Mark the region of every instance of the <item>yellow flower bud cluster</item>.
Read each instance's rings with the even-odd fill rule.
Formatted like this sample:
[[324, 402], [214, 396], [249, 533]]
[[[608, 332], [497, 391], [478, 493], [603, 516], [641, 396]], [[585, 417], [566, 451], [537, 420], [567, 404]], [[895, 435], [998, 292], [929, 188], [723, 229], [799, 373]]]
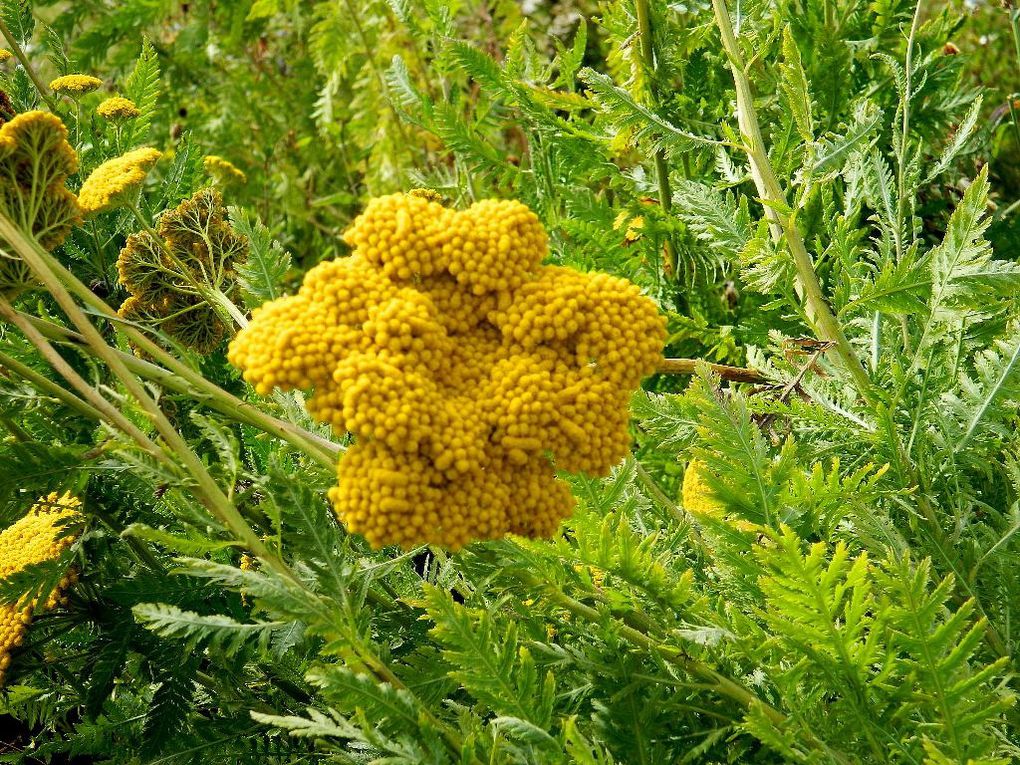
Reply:
[[158, 239], [146, 230], [130, 235], [118, 258], [117, 264], [120, 281], [130, 294], [118, 311], [122, 318], [158, 326], [166, 333], [184, 345], [201, 353], [212, 352], [221, 342], [230, 329], [208, 300], [212, 291], [230, 300], [239, 292], [235, 267], [247, 257], [248, 241], [230, 226], [221, 197], [214, 189], [203, 189], [160, 218], [157, 227]]
[[554, 469], [603, 475], [628, 452], [628, 399], [643, 375], [653, 371], [665, 337], [665, 324], [655, 305], [626, 280], [540, 264], [547, 253], [547, 236], [535, 213], [519, 202], [487, 200], [459, 213], [441, 206], [428, 194], [396, 194], [372, 200], [344, 235], [354, 252], [351, 257], [326, 262], [309, 271], [299, 292], [255, 309], [251, 324], [232, 341], [228, 356], [261, 395], [275, 388], [313, 390], [308, 406], [313, 416], [358, 440], [341, 458], [331, 500], [343, 523], [374, 545], [431, 543], [457, 549], [471, 540], [497, 538], [509, 532], [532, 537], [550, 537], [574, 505], [568, 486], [555, 478]]
[[752, 532], [758, 528], [755, 524], [745, 520], [733, 517], [727, 510], [726, 505], [718, 499], [705, 477], [708, 468], [703, 461], [692, 459], [684, 472], [682, 491], [682, 502], [685, 509], [697, 518], [707, 518], [726, 522], [741, 531]]
[[[75, 536], [64, 531], [64, 526], [79, 519], [80, 501], [68, 493], [61, 495], [52, 493], [39, 499], [32, 507], [28, 514], [0, 533], [0, 579], [5, 579], [31, 565], [58, 558], [64, 550], [72, 544]], [[0, 687], [11, 661], [11, 652], [22, 644], [37, 603], [23, 598], [17, 602], [0, 604]], [[60, 603], [64, 592], [76, 581], [76, 574], [71, 570], [62, 577], [41, 608], [50, 610]]]
[[[78, 171], [78, 156], [67, 140], [67, 129], [56, 115], [40, 111], [30, 111], [15, 116], [0, 127], [0, 209], [17, 225], [33, 234], [42, 247], [50, 251], [62, 243], [81, 219], [81, 212], [76, 197], [66, 186], [66, 179]], [[21, 260], [15, 257], [13, 249], [0, 240], [0, 289], [20, 289], [31, 282], [31, 272]]]
[[216, 155], [209, 155], [203, 158], [203, 166], [206, 172], [217, 181], [224, 184], [229, 184], [233, 183], [244, 184], [248, 181], [246, 174], [231, 162], [223, 157]]
[[80, 74], [71, 74], [58, 77], [49, 83], [49, 88], [55, 92], [67, 95], [73, 98], [79, 97], [96, 90], [103, 85], [102, 80], [93, 76]]
[[118, 122], [139, 117], [141, 112], [135, 103], [129, 99], [119, 96], [115, 96], [106, 99], [99, 104], [96, 109], [97, 114], [106, 119], [114, 122]]
[[87, 214], [93, 214], [111, 209], [127, 202], [129, 194], [141, 186], [150, 170], [162, 156], [161, 152], [153, 148], [143, 147], [126, 153], [103, 163], [96, 167], [82, 185], [78, 199], [82, 210]]

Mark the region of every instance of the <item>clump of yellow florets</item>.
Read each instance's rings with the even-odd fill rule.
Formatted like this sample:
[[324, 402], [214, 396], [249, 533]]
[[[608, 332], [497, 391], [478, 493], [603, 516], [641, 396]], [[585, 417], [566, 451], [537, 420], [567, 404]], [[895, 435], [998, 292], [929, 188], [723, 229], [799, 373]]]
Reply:
[[49, 88], [55, 92], [71, 96], [72, 98], [81, 96], [94, 91], [102, 86], [102, 80], [93, 76], [80, 74], [70, 74], [56, 78], [49, 83]]
[[228, 184], [232, 183], [243, 184], [247, 182], [247, 177], [245, 173], [228, 160], [218, 155], [209, 155], [203, 158], [203, 164], [204, 168], [208, 174], [221, 183]]
[[697, 459], [693, 459], [689, 463], [684, 473], [682, 489], [682, 500], [684, 508], [696, 518], [723, 521], [742, 531], [755, 531], [759, 527], [729, 513], [726, 504], [719, 499], [706, 477], [708, 469], [705, 463]]
[[13, 57], [13, 53], [8, 49], [4, 48], [0, 48], [0, 63], [5, 62]]
[[459, 213], [441, 206], [428, 195], [396, 194], [372, 200], [343, 237], [354, 250], [353, 256], [326, 262], [309, 271], [298, 294], [268, 303], [254, 312], [251, 323], [230, 345], [229, 358], [262, 395], [276, 388], [314, 390], [308, 406], [314, 417], [358, 438], [338, 465], [339, 484], [329, 494], [337, 513], [351, 531], [363, 534], [372, 545], [434, 543], [455, 549], [474, 539], [498, 538], [509, 532], [534, 537], [551, 536], [574, 505], [568, 486], [554, 476], [557, 469], [603, 475], [629, 451], [628, 403], [631, 390], [655, 367], [665, 336], [664, 322], [655, 305], [626, 280], [540, 264], [547, 253], [547, 236], [535, 213], [519, 202], [487, 200]]
[[[28, 514], [0, 533], [0, 579], [7, 578], [34, 564], [56, 559], [74, 540], [74, 535], [67, 532], [64, 527], [78, 519], [81, 501], [67, 493], [60, 495], [53, 493], [39, 499], [32, 507]], [[11, 661], [11, 652], [21, 645], [34, 610], [49, 610], [60, 602], [65, 590], [74, 583], [76, 577], [73, 571], [69, 571], [60, 580], [58, 584], [41, 606], [33, 600], [24, 598], [14, 603], [0, 604], [0, 686]]]
[[[57, 116], [41, 111], [30, 111], [13, 117], [0, 127], [0, 208], [20, 229], [31, 232], [44, 249], [51, 250], [63, 242], [74, 226], [80, 222], [81, 212], [75, 195], [65, 187], [66, 179], [78, 171], [78, 157], [68, 141], [66, 128]], [[0, 290], [19, 290], [31, 281], [29, 268], [14, 254], [13, 248], [5, 246], [0, 240]], [[0, 98], [1, 106], [6, 98]]]
[[161, 152], [153, 148], [139, 148], [107, 161], [96, 167], [82, 185], [78, 198], [82, 210], [87, 214], [98, 213], [121, 205], [128, 201], [128, 195], [143, 184], [149, 171], [162, 156]]
[[136, 104], [129, 99], [119, 96], [115, 96], [106, 99], [99, 104], [96, 109], [97, 114], [109, 120], [116, 122], [131, 119], [138, 117], [141, 113]]

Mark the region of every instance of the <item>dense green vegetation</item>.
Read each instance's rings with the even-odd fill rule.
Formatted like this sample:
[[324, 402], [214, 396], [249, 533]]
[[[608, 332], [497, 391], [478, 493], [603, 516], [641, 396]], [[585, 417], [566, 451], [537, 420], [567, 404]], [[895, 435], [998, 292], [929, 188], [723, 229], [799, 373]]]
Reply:
[[[563, 0], [223, 0], [219, 2], [0, 0], [0, 76], [0, 528], [39, 528], [29, 509], [65, 492], [82, 500], [63, 536], [36, 556], [12, 531], [0, 544], [0, 763], [580, 763], [584, 765], [687, 763], [1005, 763], [1020, 761], [1020, 713], [1015, 705], [1020, 575], [1020, 14], [1014, 3], [962, 5], [896, 0]], [[525, 203], [548, 232], [550, 264], [627, 278], [658, 306], [668, 330], [662, 361], [630, 399], [632, 450], [607, 476], [561, 472], [577, 505], [556, 532], [473, 542], [455, 551], [427, 545], [376, 550], [339, 521], [328, 499], [354, 439], [309, 416], [304, 392], [254, 388], [227, 358], [230, 339], [321, 262], [352, 256], [343, 234], [374, 197], [414, 190], [455, 211], [491, 197]], [[522, 480], [508, 495], [511, 508], [538, 502]], [[338, 352], [323, 341], [302, 359]]]

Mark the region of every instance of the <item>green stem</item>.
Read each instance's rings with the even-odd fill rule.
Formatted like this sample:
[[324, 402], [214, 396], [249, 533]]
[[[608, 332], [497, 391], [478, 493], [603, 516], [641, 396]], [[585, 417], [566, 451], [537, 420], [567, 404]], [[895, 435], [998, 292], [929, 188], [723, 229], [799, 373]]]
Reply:
[[10, 48], [21, 64], [23, 68], [30, 78], [41, 96], [51, 111], [55, 112], [57, 108], [57, 102], [49, 88], [44, 85], [30, 63], [20, 44], [15, 38], [4, 21], [0, 18], [0, 32]]
[[[153, 341], [143, 332], [122, 320], [115, 311], [53, 257], [42, 250], [41, 255], [52, 270], [59, 274], [65, 285], [88, 307], [99, 315], [115, 323], [125, 336], [141, 350], [168, 370], [189, 383], [191, 387], [182, 391], [216, 404], [212, 407], [222, 411], [234, 408], [246, 415], [254, 426], [272, 433], [282, 430], [289, 434], [287, 440], [297, 439], [310, 441], [313, 445], [335, 456], [340, 447], [326, 439], [290, 423], [274, 418], [248, 403], [233, 396], [209, 381], [200, 373], [182, 362]], [[302, 444], [297, 447], [307, 452], [306, 444]]]
[[[644, 649], [658, 653], [671, 663], [683, 669], [689, 674], [707, 683], [712, 690], [737, 702], [745, 708], [759, 707], [773, 724], [781, 727], [786, 721], [786, 716], [740, 684], [720, 673], [708, 665], [671, 646], [660, 643], [644, 632], [631, 626], [621, 623], [614, 626], [621, 635], [630, 642]], [[603, 621], [603, 615], [596, 609], [570, 597], [552, 583], [546, 582], [529, 573], [520, 572], [517, 577], [528, 586], [539, 590], [551, 601], [593, 624]]]
[[75, 388], [95, 410], [99, 412], [104, 420], [114, 427], [120, 429], [142, 447], [150, 456], [164, 463], [168, 462], [164, 453], [144, 432], [119, 411], [73, 369], [32, 324], [24, 320], [5, 297], [0, 294], [0, 315], [18, 327], [32, 345], [36, 347], [49, 364]]
[[227, 324], [235, 323], [241, 328], [248, 327], [248, 320], [236, 305], [220, 290], [210, 285], [203, 284], [194, 278], [190, 269], [184, 264], [167, 244], [165, 240], [152, 226], [145, 218], [136, 204], [128, 204], [128, 209], [134, 216], [139, 224], [149, 235], [178, 270], [178, 276], [186, 282]]
[[785, 238], [793, 258], [797, 276], [797, 288], [806, 302], [807, 315], [820, 339], [832, 343], [842, 365], [850, 375], [858, 392], [865, 401], [873, 403], [876, 397], [872, 382], [827, 303], [811, 257], [806, 248], [802, 234], [792, 216], [781, 215], [777, 209], [788, 209], [787, 197], [780, 185], [766, 150], [753, 100], [752, 90], [724, 0], [711, 0], [724, 49], [728, 57], [736, 91], [738, 122], [750, 163], [752, 176], [761, 199], [774, 236], [778, 240]]
[[[238, 422], [251, 426], [275, 436], [285, 441], [326, 467], [334, 468], [340, 449], [338, 445], [290, 423], [267, 414], [248, 403], [209, 383], [210, 390], [197, 391], [194, 383], [167, 369], [115, 348], [116, 353], [131, 372], [170, 390], [191, 396], [210, 408]], [[25, 320], [29, 321], [47, 338], [80, 346], [85, 345], [85, 340], [81, 335], [60, 325], [38, 318], [19, 313]]]
[[898, 246], [897, 257], [902, 258], [903, 254], [900, 233], [903, 228], [903, 221], [906, 216], [905, 209], [907, 201], [906, 186], [907, 150], [910, 122], [910, 106], [912, 97], [913, 79], [913, 58], [916, 36], [919, 26], [923, 4], [923, 0], [917, 0], [907, 41], [905, 61], [905, 90], [902, 108], [901, 133], [897, 155], [898, 164], [897, 173], [897, 234], [896, 238]]
[[40, 255], [42, 248], [12, 223], [6, 215], [0, 213], [0, 237], [8, 242], [34, 273], [64, 312], [81, 333], [88, 345], [99, 359], [103, 361], [145, 412], [162, 438], [196, 484], [196, 494], [211, 513], [256, 555], [282, 576], [293, 581], [294, 575], [278, 556], [270, 552], [215, 482], [202, 462], [168, 420], [137, 377], [132, 374], [75, 302], [70, 293]]
[[[651, 27], [651, 14], [648, 0], [635, 0], [638, 30], [642, 60], [646, 70], [646, 76], [650, 79], [655, 69], [654, 42]], [[659, 148], [654, 154], [653, 158], [661, 206], [665, 214], [669, 216], [672, 209], [672, 195], [669, 178], [669, 170], [664, 150]], [[678, 266], [677, 254], [671, 238], [667, 236], [664, 244], [668, 261], [674, 278], [678, 278], [677, 270]], [[650, 96], [654, 99], [654, 92]]]
[[63, 387], [14, 358], [0, 351], [0, 369], [5, 369], [27, 382], [41, 392], [50, 396], [88, 418], [100, 421], [104, 419], [100, 411]]

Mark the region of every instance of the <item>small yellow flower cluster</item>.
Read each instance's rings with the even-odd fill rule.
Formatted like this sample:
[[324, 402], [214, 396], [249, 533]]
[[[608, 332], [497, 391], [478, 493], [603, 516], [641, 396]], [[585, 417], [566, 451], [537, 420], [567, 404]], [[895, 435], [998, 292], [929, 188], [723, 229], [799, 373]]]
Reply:
[[203, 158], [203, 165], [206, 172], [216, 180], [224, 184], [228, 184], [232, 183], [243, 184], [247, 183], [247, 177], [245, 173], [228, 160], [218, 155], [209, 155]]
[[[0, 208], [14, 223], [31, 232], [44, 249], [51, 250], [63, 242], [82, 217], [76, 196], [66, 188], [66, 179], [78, 171], [78, 157], [68, 141], [66, 128], [57, 116], [41, 111], [30, 111], [14, 117], [0, 126]], [[30, 272], [22, 260], [13, 258], [13, 248], [2, 247], [5, 253], [0, 259], [0, 289], [21, 289], [32, 280]]]
[[5, 62], [13, 57], [13, 53], [8, 49], [4, 48], [0, 48], [0, 63]]
[[201, 190], [161, 217], [157, 226], [158, 239], [147, 231], [130, 235], [118, 258], [117, 264], [120, 281], [130, 294], [117, 312], [122, 318], [155, 325], [184, 345], [201, 353], [212, 352], [221, 342], [230, 329], [198, 287], [214, 290], [229, 300], [239, 291], [234, 267], [248, 256], [248, 241], [230, 227], [221, 196], [214, 189]]
[[78, 200], [82, 210], [87, 214], [93, 214], [111, 209], [124, 203], [129, 193], [141, 186], [150, 170], [162, 156], [161, 152], [153, 148], [139, 148], [107, 161], [95, 168], [83, 184], [80, 190]]
[[66, 94], [73, 98], [79, 97], [96, 90], [102, 86], [102, 80], [90, 75], [76, 74], [70, 74], [56, 78], [49, 83], [50, 89], [58, 93]]
[[654, 304], [624, 279], [540, 265], [547, 252], [546, 234], [536, 215], [519, 202], [487, 200], [456, 213], [423, 194], [397, 194], [372, 200], [343, 237], [355, 250], [351, 257], [326, 262], [309, 271], [298, 294], [263, 305], [230, 345], [229, 357], [261, 395], [275, 388], [315, 390], [308, 407], [314, 417], [358, 438], [337, 466], [339, 482], [330, 495], [337, 513], [351, 531], [363, 534], [372, 545], [432, 543], [456, 549], [474, 539], [499, 538], [508, 532], [533, 537], [551, 536], [574, 505], [568, 486], [555, 478], [555, 468], [604, 475], [628, 451], [628, 401], [631, 390], [655, 367], [665, 336], [665, 325]]
[[[0, 533], [0, 579], [7, 578], [31, 565], [58, 558], [63, 551], [73, 543], [75, 536], [63, 532], [63, 527], [79, 518], [80, 501], [68, 493], [61, 495], [52, 493], [34, 503], [28, 514]], [[0, 604], [0, 687], [11, 661], [11, 651], [21, 645], [37, 604], [23, 600], [17, 602]], [[64, 591], [76, 581], [76, 574], [70, 570], [61, 579], [42, 606], [44, 610], [52, 609], [61, 601]]]
[[728, 512], [725, 504], [716, 498], [715, 494], [705, 477], [707, 466], [701, 460], [693, 459], [688, 465], [684, 475], [682, 489], [682, 500], [684, 508], [696, 518], [707, 518], [726, 522], [741, 531], [752, 532], [759, 528], [756, 524], [734, 517]]
[[138, 117], [141, 113], [136, 104], [129, 99], [119, 96], [115, 96], [106, 99], [100, 103], [96, 109], [97, 114], [106, 119], [116, 122], [132, 119]]

